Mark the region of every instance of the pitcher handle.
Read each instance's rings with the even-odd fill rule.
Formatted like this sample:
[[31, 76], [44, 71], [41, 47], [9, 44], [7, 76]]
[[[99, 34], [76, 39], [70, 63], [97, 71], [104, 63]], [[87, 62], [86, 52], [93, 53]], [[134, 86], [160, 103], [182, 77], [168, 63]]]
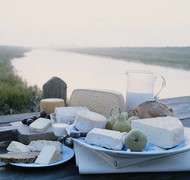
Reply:
[[158, 77], [162, 79], [162, 85], [160, 89], [154, 97], [155, 101], [156, 100], [158, 99], [161, 92], [166, 85], [166, 81], [164, 77], [162, 76], [158, 76], [157, 75], [156, 80]]

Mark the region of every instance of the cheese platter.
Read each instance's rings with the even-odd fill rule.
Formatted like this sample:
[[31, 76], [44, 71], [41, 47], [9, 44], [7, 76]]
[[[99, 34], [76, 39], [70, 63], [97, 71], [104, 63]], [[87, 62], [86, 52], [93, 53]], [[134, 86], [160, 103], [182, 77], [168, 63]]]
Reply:
[[[190, 128], [184, 128], [185, 131], [184, 132], [185, 137], [183, 141], [178, 145], [172, 148], [167, 149], [161, 148], [152, 144], [148, 143], [147, 144], [145, 148], [141, 151], [131, 151], [124, 145], [122, 149], [120, 151], [114, 150], [109, 149], [95, 145], [89, 144], [85, 142], [85, 137], [73, 138], [74, 141], [78, 143], [84, 147], [89, 149], [98, 151], [106, 153], [110, 155], [116, 156], [119, 157], [132, 157], [136, 158], [145, 157], [158, 157], [162, 155], [169, 155], [186, 151], [190, 150]], [[72, 125], [71, 125], [67, 127], [67, 129], [68, 133], [73, 132], [77, 132], [77, 129]]]

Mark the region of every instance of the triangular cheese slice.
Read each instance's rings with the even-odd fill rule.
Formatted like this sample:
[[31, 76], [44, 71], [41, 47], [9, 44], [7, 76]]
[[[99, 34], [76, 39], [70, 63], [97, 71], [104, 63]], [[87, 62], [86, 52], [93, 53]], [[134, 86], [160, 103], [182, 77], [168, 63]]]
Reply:
[[54, 146], [44, 146], [36, 160], [35, 163], [44, 164], [50, 164], [58, 161], [63, 159], [63, 158], [60, 152], [56, 151], [56, 147]]
[[25, 145], [21, 143], [16, 141], [12, 141], [7, 148], [8, 151], [11, 152], [28, 152], [28, 147]]
[[184, 129], [183, 125], [180, 120], [174, 117], [166, 116], [168, 117], [161, 117], [144, 119], [134, 120], [131, 123], [131, 124], [132, 129], [138, 129], [142, 131], [147, 137], [149, 143], [153, 144], [162, 148], [171, 148], [181, 143], [184, 139]]

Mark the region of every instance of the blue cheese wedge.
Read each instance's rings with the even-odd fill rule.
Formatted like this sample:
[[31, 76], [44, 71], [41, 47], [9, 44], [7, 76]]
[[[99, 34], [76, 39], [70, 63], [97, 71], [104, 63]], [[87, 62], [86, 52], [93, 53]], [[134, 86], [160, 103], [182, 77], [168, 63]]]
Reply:
[[87, 135], [85, 139], [86, 143], [96, 145], [110, 149], [117, 150], [121, 150], [124, 144], [124, 139], [127, 133], [122, 133], [118, 131], [115, 131], [106, 129], [94, 128], [94, 129], [90, 131]]
[[144, 119], [134, 120], [131, 123], [131, 124], [132, 129], [140, 129], [147, 137], [149, 143], [153, 144], [162, 148], [171, 148], [178, 145], [179, 144], [184, 140], [184, 129], [183, 125], [180, 120], [174, 117], [166, 116], [168, 117], [161, 117]]
[[12, 141], [7, 148], [7, 151], [16, 153], [23, 152], [28, 152], [28, 147], [25, 145], [21, 143], [16, 141]]
[[38, 118], [38, 119], [34, 121], [34, 122], [29, 125], [31, 133], [32, 132], [43, 132], [51, 126], [51, 120], [46, 118]]
[[54, 146], [47, 146], [43, 147], [43, 148], [35, 161], [35, 163], [40, 164], [46, 164], [46, 165], [59, 161], [63, 159], [62, 154], [60, 152], [56, 151], [56, 147]]

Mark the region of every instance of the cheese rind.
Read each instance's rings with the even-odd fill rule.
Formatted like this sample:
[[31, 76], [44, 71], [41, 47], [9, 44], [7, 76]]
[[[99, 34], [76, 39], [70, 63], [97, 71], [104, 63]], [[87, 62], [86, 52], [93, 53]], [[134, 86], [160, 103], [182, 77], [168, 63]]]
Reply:
[[78, 111], [84, 110], [88, 110], [88, 108], [84, 107], [56, 107], [55, 109], [56, 121], [59, 123], [71, 124], [73, 123], [75, 118]]
[[40, 102], [40, 110], [45, 110], [47, 114], [53, 113], [55, 109], [55, 107], [64, 107], [65, 105], [64, 100], [60, 98], [45, 98], [47, 99], [42, 99]]
[[7, 148], [8, 151], [11, 152], [17, 153], [18, 152], [28, 152], [28, 147], [25, 145], [21, 143], [16, 141], [12, 141]]
[[119, 112], [118, 108], [119, 109], [120, 107], [121, 112], [124, 112], [125, 108], [124, 98], [122, 94], [120, 92], [108, 90], [96, 89], [75, 89], [72, 93], [70, 100], [71, 107], [72, 106], [84, 106], [88, 108], [89, 110], [100, 114], [105, 116], [107, 119], [108, 117], [109, 119], [111, 110], [112, 110], [112, 114], [118, 114]]
[[38, 152], [42, 150], [44, 148], [42, 147], [49, 146], [54, 146], [56, 147], [56, 151], [62, 152], [62, 144], [60, 142], [56, 141], [40, 140], [36, 140], [38, 141], [31, 141], [29, 145], [28, 146], [29, 151], [34, 152]]
[[60, 152], [56, 151], [56, 147], [54, 146], [47, 146], [43, 147], [43, 148], [35, 161], [35, 163], [44, 164], [50, 164], [58, 161], [63, 159], [63, 158]]
[[94, 128], [102, 128], [104, 129], [106, 125], [107, 120], [103, 115], [90, 111], [79, 111], [77, 114], [73, 124], [76, 128], [77, 130], [81, 131], [88, 132]]
[[38, 119], [34, 121], [34, 122], [29, 125], [31, 133], [32, 132], [43, 132], [51, 126], [51, 120], [50, 120], [46, 118], [38, 118]]
[[118, 131], [114, 131], [106, 129], [95, 128], [89, 132], [86, 137], [85, 140], [88, 144], [92, 144], [102, 146], [100, 147], [105, 147], [109, 149], [117, 150], [121, 150], [124, 144], [124, 139], [127, 133], [122, 133]]
[[140, 129], [147, 137], [149, 143], [153, 144], [162, 148], [171, 148], [181, 143], [184, 139], [184, 129], [183, 125], [180, 120], [174, 117], [166, 116], [168, 117], [161, 117], [144, 119], [134, 120], [131, 123], [132, 130], [133, 129]]

